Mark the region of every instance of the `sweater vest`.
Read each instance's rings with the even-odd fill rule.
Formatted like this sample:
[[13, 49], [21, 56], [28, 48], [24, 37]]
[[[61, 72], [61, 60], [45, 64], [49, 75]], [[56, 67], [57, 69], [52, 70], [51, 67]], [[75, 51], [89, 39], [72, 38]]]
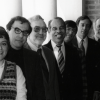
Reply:
[[15, 100], [16, 98], [17, 93], [16, 82], [16, 65], [13, 63], [9, 61], [5, 61], [4, 70], [2, 74], [2, 76], [0, 82], [0, 100]]

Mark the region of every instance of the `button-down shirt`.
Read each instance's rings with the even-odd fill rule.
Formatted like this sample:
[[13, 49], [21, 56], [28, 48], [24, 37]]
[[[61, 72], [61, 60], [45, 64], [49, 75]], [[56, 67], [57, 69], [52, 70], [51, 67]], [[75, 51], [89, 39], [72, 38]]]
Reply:
[[[55, 55], [57, 61], [58, 55], [58, 51], [59, 49], [53, 41], [51, 39], [51, 44], [53, 48], [54, 55]], [[65, 49], [64, 42], [60, 45], [62, 45], [61, 48], [64, 58], [65, 61]]]
[[[84, 41], [83, 40], [83, 45], [85, 49], [85, 56], [87, 52], [88, 42], [88, 41], [87, 37], [83, 39]], [[80, 38], [76, 35], [78, 46], [80, 49], [80, 43], [82, 39]]]

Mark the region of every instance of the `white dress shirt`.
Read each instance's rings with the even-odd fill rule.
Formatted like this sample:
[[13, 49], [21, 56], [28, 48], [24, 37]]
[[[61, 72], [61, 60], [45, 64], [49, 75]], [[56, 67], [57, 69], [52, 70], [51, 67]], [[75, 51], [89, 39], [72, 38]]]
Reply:
[[[83, 45], [85, 49], [85, 56], [87, 52], [88, 42], [88, 38], [87, 37], [83, 39], [84, 41], [83, 40]], [[76, 35], [78, 46], [80, 49], [80, 43], [82, 39], [80, 38]]]
[[[54, 54], [56, 58], [57, 61], [58, 55], [58, 51], [59, 49], [53, 41], [51, 39], [51, 43], [53, 50]], [[65, 49], [64, 42], [60, 45], [62, 45], [61, 48], [64, 58], [65, 61]]]
[[[21, 68], [17, 65], [16, 64], [17, 77], [17, 93], [16, 100], [26, 100], [26, 92], [27, 92], [26, 88], [25, 79], [22, 72]], [[2, 74], [4, 69], [5, 61], [4, 61], [3, 65], [0, 66], [0, 80], [2, 76]]]

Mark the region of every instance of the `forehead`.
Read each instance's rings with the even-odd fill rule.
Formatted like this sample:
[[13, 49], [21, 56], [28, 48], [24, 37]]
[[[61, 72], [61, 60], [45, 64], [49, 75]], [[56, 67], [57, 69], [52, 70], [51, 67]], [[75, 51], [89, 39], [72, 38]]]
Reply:
[[7, 42], [7, 41], [4, 37], [0, 37], [0, 42]]
[[42, 20], [37, 20], [32, 22], [31, 23], [31, 27], [39, 26], [42, 27], [46, 27], [46, 25], [44, 21]]
[[96, 25], [99, 25], [100, 24], [100, 20], [99, 18], [96, 22]]
[[64, 22], [62, 20], [58, 19], [54, 19], [53, 21], [52, 19], [51, 26], [52, 27], [57, 27], [64, 26]]
[[90, 21], [87, 19], [83, 19], [85, 20], [80, 20], [79, 25], [81, 23], [86, 24], [90, 24]]
[[29, 24], [27, 22], [23, 23], [20, 21], [15, 21], [12, 26], [15, 27], [19, 28], [23, 30], [28, 30], [29, 28]]

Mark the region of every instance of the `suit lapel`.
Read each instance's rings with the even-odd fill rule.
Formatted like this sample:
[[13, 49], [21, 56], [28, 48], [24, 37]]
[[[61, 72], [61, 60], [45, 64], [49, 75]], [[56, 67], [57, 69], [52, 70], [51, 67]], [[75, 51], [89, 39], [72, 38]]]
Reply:
[[77, 49], [78, 47], [78, 45], [76, 36], [75, 36], [72, 41], [73, 47], [74, 45]]

